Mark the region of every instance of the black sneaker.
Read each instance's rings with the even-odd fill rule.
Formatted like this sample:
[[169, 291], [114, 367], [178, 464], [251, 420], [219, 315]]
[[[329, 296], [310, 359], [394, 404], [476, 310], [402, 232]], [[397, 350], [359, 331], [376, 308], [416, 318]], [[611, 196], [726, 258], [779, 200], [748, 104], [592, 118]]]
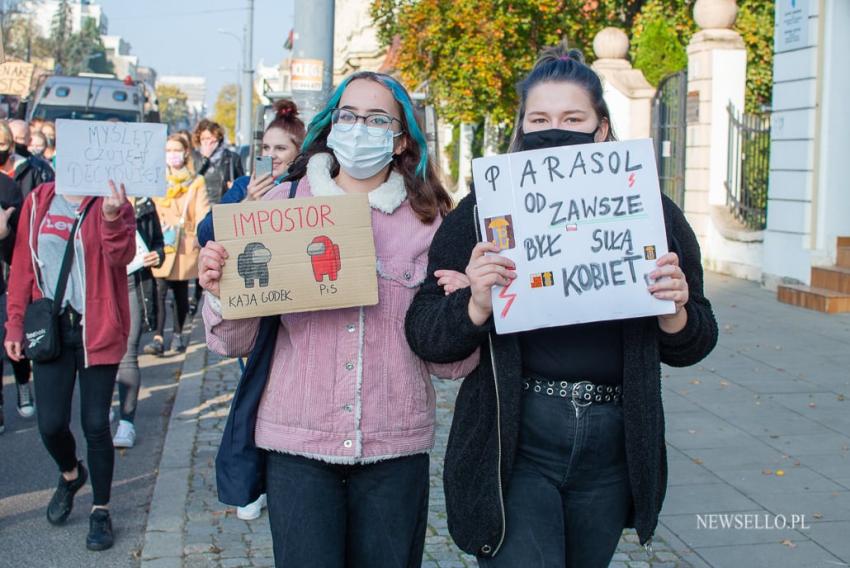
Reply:
[[145, 354], [161, 356], [165, 353], [163, 338], [155, 337], [152, 342], [146, 345], [143, 350]]
[[112, 525], [110, 515], [108, 509], [97, 508], [90, 514], [90, 527], [89, 532], [86, 538], [86, 546], [89, 550], [96, 551], [100, 551], [108, 549], [113, 546], [114, 540]]
[[35, 414], [35, 410], [32, 392], [31, 388], [31, 384], [28, 382], [24, 384], [17, 384], [17, 410], [19, 415], [24, 418], [30, 418]]
[[0, 434], [4, 433], [5, 431], [5, 426], [4, 413], [1, 405], [0, 407]]
[[59, 482], [47, 508], [47, 520], [54, 525], [59, 525], [65, 522], [72, 511], [75, 494], [83, 487], [88, 477], [88, 473], [82, 462], [78, 462], [78, 477], [72, 481], [66, 481], [64, 477], [60, 474]]

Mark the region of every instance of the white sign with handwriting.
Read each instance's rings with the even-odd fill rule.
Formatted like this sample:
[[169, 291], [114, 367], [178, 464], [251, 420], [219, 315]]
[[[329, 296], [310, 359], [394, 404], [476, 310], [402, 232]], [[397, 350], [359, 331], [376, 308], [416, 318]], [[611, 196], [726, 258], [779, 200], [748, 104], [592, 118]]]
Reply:
[[551, 148], [486, 157], [472, 160], [481, 238], [498, 244], [502, 254], [516, 262], [518, 278], [506, 287], [494, 287], [492, 300], [496, 330], [501, 334], [555, 326], [674, 313], [674, 303], [655, 299], [647, 289], [658, 258], [668, 252], [662, 205], [652, 140], [646, 139]]
[[58, 119], [56, 123], [56, 191], [61, 194], [76, 195], [110, 195], [109, 180], [113, 180], [117, 185], [124, 183], [128, 195], [153, 197], [166, 195], [165, 145], [167, 136], [165, 124], [153, 123], [138, 123]]

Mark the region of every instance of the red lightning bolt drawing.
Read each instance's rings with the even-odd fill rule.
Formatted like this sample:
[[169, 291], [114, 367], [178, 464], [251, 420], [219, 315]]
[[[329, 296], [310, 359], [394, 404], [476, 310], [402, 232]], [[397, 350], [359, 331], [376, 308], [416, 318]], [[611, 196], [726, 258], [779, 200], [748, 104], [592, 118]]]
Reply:
[[635, 180], [635, 174], [633, 173], [631, 173], [629, 177], [628, 182], [630, 188], [633, 187]]
[[499, 294], [499, 298], [507, 301], [501, 313], [501, 317], [504, 319], [507, 315], [512, 305], [516, 298], [517, 294], [513, 293], [508, 294], [509, 289], [515, 280], [511, 280], [507, 286], [503, 287]]

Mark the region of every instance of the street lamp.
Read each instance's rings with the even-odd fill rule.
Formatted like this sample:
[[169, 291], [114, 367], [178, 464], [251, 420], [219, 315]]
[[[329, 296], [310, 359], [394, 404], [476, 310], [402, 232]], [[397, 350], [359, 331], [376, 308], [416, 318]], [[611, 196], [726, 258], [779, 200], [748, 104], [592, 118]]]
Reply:
[[[242, 98], [240, 85], [242, 72], [241, 65], [242, 54], [237, 61], [237, 80], [235, 84], [237, 91], [236, 123], [234, 130], [237, 140], [234, 140], [234, 143], [245, 142], [240, 140], [241, 132], [240, 126]], [[243, 39], [238, 35], [222, 28], [218, 28], [217, 32], [223, 35], [226, 35], [235, 39], [238, 43], [241, 51], [243, 49], [244, 45]]]

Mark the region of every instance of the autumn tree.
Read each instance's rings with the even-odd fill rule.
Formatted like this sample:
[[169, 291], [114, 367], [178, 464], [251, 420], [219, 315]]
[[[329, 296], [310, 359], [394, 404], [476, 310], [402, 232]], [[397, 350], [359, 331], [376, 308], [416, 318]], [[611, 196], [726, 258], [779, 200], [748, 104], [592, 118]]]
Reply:
[[235, 140], [235, 132], [237, 113], [239, 86], [235, 84], [226, 84], [220, 90], [218, 94], [214, 105], [213, 120], [221, 125], [225, 130], [229, 141]]
[[[397, 36], [401, 46], [397, 67], [410, 88], [427, 90], [432, 101], [439, 105], [441, 116], [450, 122], [480, 123], [485, 117], [497, 123], [509, 121], [516, 110], [515, 84], [528, 71], [541, 48], [567, 38], [571, 47], [581, 49], [589, 61], [593, 60], [592, 40], [603, 27], [614, 26], [624, 30], [632, 39], [634, 64], [656, 80], [660, 70], [673, 71], [686, 65], [686, 45], [696, 28], [692, 18], [693, 0], [586, 0], [579, 2], [563, 0], [372, 0], [371, 11], [381, 41], [388, 45]], [[772, 0], [744, 0], [741, 5], [738, 26], [747, 45], [751, 68], [748, 72], [748, 99], [769, 97], [772, 42]]]
[[171, 129], [185, 127], [189, 118], [189, 111], [187, 103], [188, 96], [177, 86], [166, 84], [159, 84], [156, 88], [156, 93], [159, 104], [160, 115], [162, 122], [168, 124]]

